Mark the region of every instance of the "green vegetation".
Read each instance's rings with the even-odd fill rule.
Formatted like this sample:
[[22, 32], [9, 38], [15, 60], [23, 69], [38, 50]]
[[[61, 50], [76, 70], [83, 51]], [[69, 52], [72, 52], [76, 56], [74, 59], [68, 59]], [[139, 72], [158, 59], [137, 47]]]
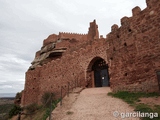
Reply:
[[11, 108], [15, 105], [11, 104], [4, 104], [0, 105], [0, 113], [6, 113], [11, 110]]
[[8, 111], [10, 111], [14, 105], [15, 104], [4, 104], [0, 105], [0, 120], [7, 120], [9, 117], [9, 115]]
[[[141, 113], [159, 113], [157, 114], [159, 115], [157, 119], [156, 117], [151, 120], [160, 120], [160, 105], [156, 105], [152, 106], [147, 104], [142, 103], [138, 103], [140, 102], [140, 99], [138, 98], [147, 97], [145, 98], [152, 97], [157, 97], [160, 95], [157, 93], [148, 93], [136, 92], [136, 93], [124, 91], [120, 91], [116, 93], [109, 92], [111, 93], [108, 93], [109, 96], [113, 96], [114, 97], [119, 98], [126, 102], [135, 108], [135, 111], [137, 111]], [[149, 120], [152, 118], [142, 117], [141, 120]]]
[[55, 100], [52, 102], [52, 106], [51, 103], [49, 107], [47, 107], [43, 105], [39, 106], [36, 104], [35, 103], [27, 106], [27, 107], [24, 108], [25, 112], [25, 118], [24, 116], [23, 120], [31, 120], [29, 119], [36, 120], [46, 120], [47, 118], [48, 116], [49, 118], [50, 113], [54, 110], [56, 106], [59, 101], [60, 100]]
[[9, 118], [11, 118], [19, 113], [21, 112], [19, 111], [23, 110], [19, 107], [21, 106], [14, 105], [10, 111], [9, 112]]
[[[147, 113], [158, 113], [158, 118], [156, 118], [156, 117], [151, 120], [160, 120], [160, 105], [157, 105], [153, 106], [153, 107], [146, 104], [140, 103], [141, 104], [136, 104], [135, 107], [135, 111], [140, 111], [142, 114], [142, 112]], [[142, 120], [149, 120], [152, 118], [142, 118]]]
[[42, 104], [46, 107], [49, 107], [51, 103], [51, 101], [55, 101], [55, 97], [54, 93], [47, 92], [45, 93], [44, 93], [41, 99]]
[[44, 93], [44, 94], [41, 99], [42, 104], [40, 107], [37, 103], [33, 103], [25, 107], [21, 108], [19, 105], [21, 100], [22, 92], [18, 92], [15, 97], [14, 103], [15, 101], [17, 105], [13, 104], [13, 100], [12, 102], [7, 102], [7, 100], [6, 99], [6, 103], [0, 104], [0, 120], [8, 120], [10, 117], [10, 119], [14, 116], [19, 115], [17, 114], [22, 113], [21, 115], [21, 119], [26, 120], [46, 120], [47, 117], [49, 117], [50, 113], [55, 109], [57, 105], [60, 100], [61, 99], [55, 99], [55, 95], [54, 93], [50, 93], [48, 92]]
[[49, 118], [50, 113], [55, 109], [57, 105], [60, 100], [61, 99], [56, 100], [55, 97], [54, 93], [51, 93], [47, 92], [46, 94], [45, 92], [41, 99], [42, 104], [41, 106], [37, 105], [39, 104], [33, 103], [23, 108], [23, 112], [22, 110], [23, 115], [21, 115], [21, 119], [26, 120], [46, 120], [47, 118], [48, 116]]
[[132, 104], [130, 105], [134, 104], [134, 103], [139, 101], [139, 98], [144, 97], [156, 97], [160, 95], [157, 93], [145, 93], [139, 92], [135, 93], [126, 91], [120, 91], [116, 93], [111, 93], [111, 92], [107, 94], [114, 97], [119, 98], [123, 100], [129, 104]]
[[29, 105], [24, 108], [26, 112], [26, 114], [30, 114], [29, 115], [34, 113], [35, 112], [40, 108], [36, 103], [33, 103]]
[[15, 97], [14, 99], [15, 105], [14, 103], [12, 107], [9, 111], [8, 109], [9, 113], [8, 111], [9, 117], [10, 118], [11, 118], [16, 115], [20, 113], [22, 110], [22, 109], [19, 104], [20, 104], [21, 101], [22, 91], [20, 92], [18, 92]]
[[23, 91], [16, 93], [15, 99], [21, 99], [22, 95], [22, 93]]
[[46, 120], [46, 118], [51, 114], [49, 113], [55, 109], [57, 105], [60, 100], [59, 98], [58, 100], [54, 100], [52, 103], [52, 106], [49, 107], [51, 108], [47, 107], [45, 109], [45, 113], [42, 120]]

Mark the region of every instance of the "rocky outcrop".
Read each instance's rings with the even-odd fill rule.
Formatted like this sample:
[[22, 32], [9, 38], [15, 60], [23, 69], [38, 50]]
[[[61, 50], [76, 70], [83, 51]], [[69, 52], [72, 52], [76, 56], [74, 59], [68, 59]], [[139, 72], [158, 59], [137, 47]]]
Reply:
[[29, 70], [32, 70], [36, 68], [36, 67], [40, 67], [44, 65], [45, 64], [46, 64], [51, 61], [61, 57], [64, 52], [65, 52], [67, 48], [62, 48], [56, 49], [52, 48], [54, 49], [48, 49], [46, 45], [42, 50], [37, 52], [37, 54], [38, 54], [40, 55], [36, 55], [35, 59], [33, 60], [31, 64], [33, 65], [31, 66], [30, 66]]

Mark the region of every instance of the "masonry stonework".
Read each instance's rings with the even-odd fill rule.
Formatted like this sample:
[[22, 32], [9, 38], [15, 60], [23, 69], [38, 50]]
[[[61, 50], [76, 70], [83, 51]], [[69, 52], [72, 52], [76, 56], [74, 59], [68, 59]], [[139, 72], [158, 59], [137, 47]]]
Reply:
[[111, 32], [104, 39], [102, 36], [99, 38], [98, 26], [95, 20], [90, 23], [88, 34], [67, 33], [61, 32], [57, 35], [53, 34], [43, 41], [43, 45], [41, 49], [36, 53], [35, 58], [32, 63], [29, 69], [26, 73], [25, 87], [23, 92], [21, 104], [24, 106], [32, 103], [36, 103], [41, 104], [41, 99], [42, 95], [46, 92], [54, 92], [58, 98], [60, 95], [61, 86], [67, 87], [68, 82], [72, 82], [75, 80], [77, 80], [80, 86], [87, 87], [94, 87], [94, 80], [92, 67], [95, 61], [101, 58], [105, 61], [108, 67], [109, 77], [109, 85], [113, 91], [125, 90], [130, 91], [157, 92], [159, 92], [159, 87], [156, 73], [160, 68], [160, 4], [160, 0], [146, 0], [147, 6], [143, 11], [138, 7], [132, 8], [133, 17], [123, 17], [121, 20], [121, 25], [119, 28], [116, 24], [111, 27]]

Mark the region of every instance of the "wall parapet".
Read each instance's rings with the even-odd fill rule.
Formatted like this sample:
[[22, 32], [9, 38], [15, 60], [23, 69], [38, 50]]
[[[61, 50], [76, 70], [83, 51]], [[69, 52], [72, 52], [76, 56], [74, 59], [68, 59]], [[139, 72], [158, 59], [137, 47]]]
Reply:
[[141, 12], [141, 8], [138, 6], [137, 6], [133, 8], [132, 11], [132, 16], [136, 16], [137, 15]]
[[72, 39], [83, 40], [87, 40], [87, 34], [76, 33], [64, 32], [59, 32], [59, 39]]
[[149, 9], [153, 7], [154, 7], [155, 4], [159, 2], [160, 2], [159, 0], [146, 0], [147, 8], [149, 8]]
[[84, 35], [84, 36], [88, 34], [82, 33], [78, 33], [66, 32], [59, 32], [59, 35]]

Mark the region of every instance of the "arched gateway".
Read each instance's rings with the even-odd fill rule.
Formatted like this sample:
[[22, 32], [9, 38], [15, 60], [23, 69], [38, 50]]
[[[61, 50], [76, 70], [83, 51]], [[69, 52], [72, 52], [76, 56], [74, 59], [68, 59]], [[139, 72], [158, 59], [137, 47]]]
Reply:
[[92, 59], [88, 67], [87, 72], [87, 83], [86, 87], [101, 87], [110, 86], [109, 77], [108, 69], [108, 65], [107, 65], [105, 60], [99, 57], [94, 57], [96, 58]]

